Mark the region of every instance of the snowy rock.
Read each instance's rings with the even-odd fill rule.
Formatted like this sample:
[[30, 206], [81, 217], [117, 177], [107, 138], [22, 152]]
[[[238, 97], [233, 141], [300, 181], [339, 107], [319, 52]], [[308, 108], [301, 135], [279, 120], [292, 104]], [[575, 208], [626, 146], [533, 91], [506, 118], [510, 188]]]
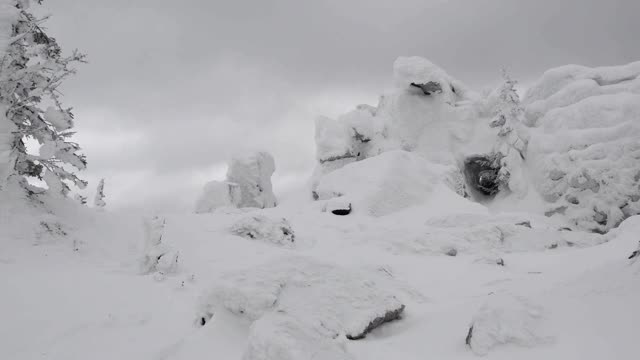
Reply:
[[550, 341], [548, 337], [543, 336], [541, 332], [542, 310], [538, 307], [532, 305], [522, 298], [506, 295], [490, 295], [487, 301], [474, 316], [467, 334], [466, 343], [476, 355], [486, 355], [496, 346], [508, 344], [530, 347]]
[[57, 130], [62, 131], [67, 130], [73, 127], [73, 120], [69, 114], [64, 111], [55, 108], [50, 106], [46, 110], [44, 114], [45, 120], [54, 126]]
[[261, 215], [250, 215], [242, 218], [233, 224], [230, 230], [232, 234], [249, 239], [267, 242], [282, 246], [293, 246], [295, 239], [295, 234], [288, 221], [284, 218], [274, 219]]
[[550, 204], [549, 209], [563, 208], [565, 217], [580, 228], [599, 232], [605, 232], [618, 225], [624, 218], [639, 213], [640, 183], [640, 95], [625, 93], [592, 96], [572, 104], [552, 110], [539, 119], [539, 129], [531, 137], [527, 154], [533, 182], [539, 192]]
[[371, 158], [347, 165], [322, 177], [316, 190], [319, 200], [326, 200], [340, 197], [342, 202], [347, 202], [352, 204], [354, 212], [372, 216], [382, 216], [422, 203], [427, 200], [434, 189], [442, 184], [442, 191], [451, 191], [439, 181], [443, 171], [446, 171], [446, 167], [430, 163], [418, 155], [403, 151], [390, 151]]
[[246, 155], [234, 157], [231, 161], [227, 174], [227, 181], [239, 185], [241, 198], [237, 206], [242, 207], [271, 208], [276, 206], [276, 199], [272, 189], [271, 177], [275, 170], [275, 163], [273, 157], [269, 154], [265, 152], [257, 152]]
[[[221, 307], [255, 322], [252, 332], [257, 338], [250, 338], [248, 352], [255, 353], [258, 348], [273, 347], [285, 351], [280, 344], [290, 342], [291, 349], [298, 349], [311, 339], [322, 338], [324, 342], [341, 337], [356, 339], [364, 337], [369, 331], [385, 322], [399, 318], [405, 306], [392, 294], [379, 285], [378, 274], [349, 269], [303, 257], [295, 257], [275, 260], [249, 270], [231, 273], [223, 277], [209, 295], [203, 299], [203, 304], [199, 312], [200, 323], [206, 323]], [[280, 359], [274, 355], [270, 355], [265, 359]], [[290, 333], [295, 329], [301, 330], [295, 334]], [[259, 353], [268, 353], [262, 348]], [[271, 332], [273, 337], [265, 334]]]
[[220, 207], [236, 207], [240, 204], [241, 196], [240, 187], [235, 183], [224, 181], [210, 181], [205, 185], [202, 193], [196, 203], [195, 213], [209, 213]]
[[422, 94], [427, 95], [441, 94], [445, 98], [445, 102], [452, 103], [456, 101], [458, 91], [464, 91], [464, 86], [457, 89], [454, 84], [458, 82], [452, 78], [443, 70], [429, 61], [420, 57], [415, 56], [411, 57], [401, 57], [397, 58], [393, 65], [394, 75], [394, 81], [399, 88], [416, 88], [420, 90]]

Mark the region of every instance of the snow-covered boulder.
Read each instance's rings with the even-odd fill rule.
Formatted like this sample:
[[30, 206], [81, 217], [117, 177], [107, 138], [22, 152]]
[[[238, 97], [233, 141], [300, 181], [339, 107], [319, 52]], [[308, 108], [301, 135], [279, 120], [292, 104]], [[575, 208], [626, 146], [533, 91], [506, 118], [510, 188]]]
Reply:
[[0, 191], [2, 191], [9, 176], [13, 171], [15, 159], [12, 151], [14, 135], [13, 133], [16, 129], [15, 125], [5, 117], [6, 107], [0, 104]]
[[527, 154], [527, 162], [537, 190], [550, 204], [550, 214], [561, 213], [578, 227], [599, 232], [605, 232], [616, 226], [626, 217], [640, 213], [640, 94], [622, 93], [591, 96], [570, 104], [549, 111], [536, 121], [540, 129], [532, 133]]
[[467, 333], [466, 343], [476, 355], [487, 355], [495, 346], [510, 344], [529, 347], [547, 342], [551, 339], [542, 333], [541, 325], [543, 312], [541, 308], [531, 304], [523, 298], [500, 294], [490, 295], [487, 301], [474, 316]]
[[[224, 309], [254, 322], [245, 354], [247, 359], [299, 359], [309, 358], [298, 353], [314, 343], [311, 349], [318, 349], [327, 354], [341, 354], [342, 350], [337, 347], [339, 343], [331, 340], [340, 338], [360, 339], [375, 327], [399, 318], [405, 306], [391, 293], [378, 273], [347, 268], [302, 257], [289, 257], [276, 259], [250, 269], [227, 274], [220, 279], [214, 289], [204, 298], [198, 315], [199, 323], [206, 324], [217, 312]], [[335, 358], [345, 358], [341, 355]]]
[[209, 181], [204, 187], [203, 191], [196, 204], [196, 213], [209, 213], [220, 207], [236, 207], [240, 204], [241, 198], [241, 194], [240, 187], [235, 183], [224, 181]]
[[283, 312], [273, 312], [265, 315], [251, 325], [247, 346], [243, 355], [242, 360], [350, 360], [356, 358], [347, 352], [341, 340], [323, 337], [298, 319]]
[[274, 219], [261, 215], [248, 215], [238, 220], [232, 225], [230, 230], [232, 234], [249, 239], [272, 243], [277, 245], [290, 247], [294, 245], [295, 239], [295, 234], [289, 222], [283, 218], [278, 218]]
[[275, 163], [273, 157], [269, 154], [265, 152], [257, 152], [241, 156], [236, 156], [231, 160], [227, 174], [227, 181], [239, 185], [241, 198], [237, 206], [242, 207], [271, 208], [276, 206], [277, 201], [272, 189], [271, 177], [275, 170]]
[[319, 200], [325, 200], [340, 198], [342, 202], [350, 203], [354, 213], [375, 216], [383, 216], [425, 202], [434, 190], [440, 186], [443, 191], [451, 191], [440, 180], [447, 167], [429, 162], [417, 154], [403, 151], [389, 151], [368, 159], [349, 164], [322, 177], [319, 182], [316, 191]]

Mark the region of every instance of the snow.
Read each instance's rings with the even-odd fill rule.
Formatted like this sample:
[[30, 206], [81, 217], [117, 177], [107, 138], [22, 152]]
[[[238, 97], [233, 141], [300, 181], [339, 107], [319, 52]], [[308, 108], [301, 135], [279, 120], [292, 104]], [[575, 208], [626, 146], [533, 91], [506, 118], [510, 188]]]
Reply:
[[55, 127], [58, 131], [62, 131], [67, 130], [73, 127], [73, 122], [71, 117], [65, 112], [50, 106], [48, 107], [43, 115], [45, 120]]
[[295, 234], [288, 221], [283, 218], [271, 218], [261, 215], [248, 215], [243, 217], [233, 224], [230, 230], [232, 234], [249, 239], [263, 241], [286, 247], [293, 247], [295, 240]]

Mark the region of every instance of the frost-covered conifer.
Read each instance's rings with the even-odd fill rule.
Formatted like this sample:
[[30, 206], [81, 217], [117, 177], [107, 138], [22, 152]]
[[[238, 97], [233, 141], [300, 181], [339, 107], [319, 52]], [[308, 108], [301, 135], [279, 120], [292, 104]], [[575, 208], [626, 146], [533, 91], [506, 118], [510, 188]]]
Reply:
[[96, 190], [96, 194], [94, 200], [94, 206], [98, 208], [103, 208], [106, 206], [106, 202], [104, 200], [105, 197], [104, 192], [104, 179], [101, 179], [98, 185]]
[[498, 129], [498, 141], [495, 148], [496, 158], [500, 163], [500, 170], [498, 174], [498, 181], [502, 187], [507, 187], [514, 192], [521, 193], [525, 192], [526, 188], [522, 177], [521, 170], [527, 145], [527, 140], [521, 136], [520, 129], [524, 112], [520, 102], [520, 99], [515, 89], [517, 82], [510, 77], [505, 70], [502, 70], [502, 75], [504, 82], [500, 89], [495, 116], [490, 123], [490, 127]]
[[[42, 24], [47, 18], [36, 18], [29, 10], [29, 0], [15, 0], [13, 9], [14, 13], [12, 27], [5, 29], [11, 33], [0, 35], [10, 38], [0, 61], [0, 128], [5, 135], [0, 137], [0, 149], [6, 148], [0, 182], [0, 189], [7, 181], [12, 180], [26, 187], [25, 177], [34, 177], [45, 181], [51, 193], [68, 194], [70, 183], [83, 189], [87, 183], [79, 178], [69, 169], [74, 168], [81, 170], [86, 167], [85, 155], [77, 154], [81, 147], [69, 139], [73, 134], [73, 115], [70, 108], [64, 108], [60, 98], [61, 94], [58, 88], [64, 79], [76, 72], [72, 65], [78, 62], [85, 62], [85, 55], [75, 51], [69, 56], [63, 56], [60, 48], [55, 39], [45, 33]], [[29, 139], [35, 139], [41, 146], [38, 155], [28, 153], [25, 143]], [[35, 0], [39, 5], [43, 0]]]

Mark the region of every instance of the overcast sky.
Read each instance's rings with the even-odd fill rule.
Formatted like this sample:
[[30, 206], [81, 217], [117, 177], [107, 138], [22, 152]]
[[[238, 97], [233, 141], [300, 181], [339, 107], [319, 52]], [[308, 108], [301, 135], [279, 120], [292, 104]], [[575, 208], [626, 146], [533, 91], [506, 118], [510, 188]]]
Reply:
[[77, 137], [88, 158], [89, 169], [82, 175], [91, 182], [86, 193], [92, 196], [99, 177], [106, 177], [107, 201], [110, 207], [140, 207], [177, 210], [190, 209], [205, 181], [224, 178], [226, 161], [236, 152], [259, 148], [273, 153], [277, 168], [274, 180], [277, 195], [289, 186], [304, 182], [314, 164], [313, 119], [320, 114], [335, 116], [361, 103], [376, 104], [378, 95], [391, 85], [392, 62], [398, 55], [423, 55], [475, 89], [497, 83], [501, 66], [526, 85], [548, 68], [571, 63], [593, 66], [620, 64], [640, 60], [640, 0], [459, 0], [351, 0], [253, 0], [45, 0], [45, 12], [53, 14], [46, 27], [67, 51], [77, 48], [88, 54], [90, 63], [80, 66], [78, 75], [63, 86], [66, 104], [75, 107]]

